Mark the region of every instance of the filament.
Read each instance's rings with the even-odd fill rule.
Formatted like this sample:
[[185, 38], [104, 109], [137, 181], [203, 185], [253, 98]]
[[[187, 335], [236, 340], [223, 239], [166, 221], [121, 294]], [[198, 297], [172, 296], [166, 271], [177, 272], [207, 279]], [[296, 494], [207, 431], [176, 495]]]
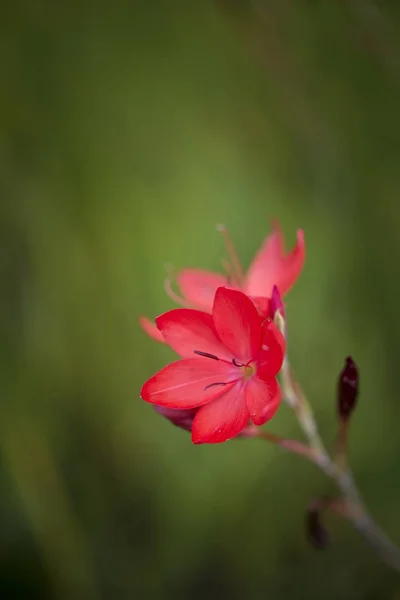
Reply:
[[238, 285], [241, 286], [244, 281], [244, 273], [242, 268], [231, 238], [229, 233], [225, 225], [222, 224], [217, 226], [217, 229], [222, 235], [226, 250], [230, 259], [232, 263], [233, 271], [231, 274], [235, 279]]

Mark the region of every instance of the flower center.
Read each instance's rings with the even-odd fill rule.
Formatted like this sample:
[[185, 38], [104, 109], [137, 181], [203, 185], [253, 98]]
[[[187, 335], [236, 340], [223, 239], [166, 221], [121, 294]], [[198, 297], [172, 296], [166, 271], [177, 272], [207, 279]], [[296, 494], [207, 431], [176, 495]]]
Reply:
[[244, 365], [241, 367], [241, 371], [244, 379], [248, 379], [255, 375], [256, 371], [256, 367], [254, 363], [249, 363], [251, 364]]
[[[224, 386], [230, 383], [234, 383], [240, 379], [246, 381], [256, 374], [257, 368], [255, 361], [252, 360], [245, 364], [241, 362], [239, 362], [236, 358], [232, 358], [231, 363], [232, 364], [239, 369], [240, 377], [235, 379], [231, 381], [214, 382], [206, 385], [204, 389], [206, 390], [212, 387], [219, 386]], [[193, 353], [199, 356], [210, 359], [218, 361], [222, 360], [222, 362], [227, 363], [228, 361], [221, 359], [216, 355], [208, 352], [197, 350], [193, 350]]]

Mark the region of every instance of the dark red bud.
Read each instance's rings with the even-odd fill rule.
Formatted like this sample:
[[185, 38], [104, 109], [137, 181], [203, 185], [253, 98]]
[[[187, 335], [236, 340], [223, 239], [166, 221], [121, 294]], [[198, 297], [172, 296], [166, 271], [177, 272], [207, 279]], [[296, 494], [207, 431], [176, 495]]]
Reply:
[[196, 413], [198, 409], [175, 409], [154, 405], [154, 409], [160, 414], [169, 420], [172, 424], [185, 430], [191, 432], [194, 418]]
[[327, 532], [325, 528], [321, 525], [320, 511], [316, 508], [310, 508], [306, 514], [306, 532], [307, 538], [314, 548], [319, 550], [324, 549], [328, 546], [329, 541], [329, 537]]
[[339, 418], [343, 421], [348, 419], [355, 408], [357, 399], [359, 384], [359, 378], [357, 365], [349, 355], [345, 361], [345, 365], [339, 376], [338, 389], [338, 410]]

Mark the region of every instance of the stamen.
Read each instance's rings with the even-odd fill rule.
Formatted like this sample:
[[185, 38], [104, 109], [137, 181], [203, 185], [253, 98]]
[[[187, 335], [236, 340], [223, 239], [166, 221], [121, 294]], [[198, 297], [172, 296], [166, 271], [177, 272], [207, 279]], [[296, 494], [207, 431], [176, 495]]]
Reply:
[[244, 365], [244, 363], [239, 363], [234, 357], [232, 360], [233, 365], [237, 367], [243, 367]]
[[212, 387], [217, 386], [223, 386], [227, 385], [227, 382], [214, 382], [216, 383], [212, 383], [206, 386], [205, 386], [204, 390], [206, 390]]
[[196, 350], [192, 351], [197, 355], [215, 360], [219, 360], [218, 356], [217, 356], [213, 354]]
[[233, 268], [229, 260], [225, 259], [221, 259], [221, 263], [223, 268], [226, 272], [227, 276], [227, 285], [229, 286], [236, 287], [240, 287], [240, 282], [237, 282], [235, 278], [235, 274], [233, 272]]
[[167, 276], [167, 278], [172, 279], [177, 275], [178, 271], [178, 270], [173, 264], [169, 263], [165, 263], [164, 266], [165, 271]]
[[224, 241], [225, 247], [232, 263], [233, 269], [233, 273], [234, 277], [237, 281], [238, 285], [241, 286], [244, 280], [244, 274], [241, 265], [230, 236], [228, 231], [225, 225], [221, 224], [217, 226], [217, 230], [221, 233]]
[[182, 297], [175, 293], [172, 288], [170, 279], [165, 279], [164, 282], [164, 287], [167, 294], [173, 301], [182, 306], [186, 308], [192, 308], [192, 305], [186, 300]]

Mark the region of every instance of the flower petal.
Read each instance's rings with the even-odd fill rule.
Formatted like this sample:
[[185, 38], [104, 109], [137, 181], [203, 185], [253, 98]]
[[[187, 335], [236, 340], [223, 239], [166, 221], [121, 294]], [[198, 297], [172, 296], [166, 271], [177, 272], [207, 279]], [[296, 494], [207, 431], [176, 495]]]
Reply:
[[157, 326], [167, 343], [180, 355], [185, 358], [189, 358], [194, 357], [195, 350], [211, 354], [221, 359], [232, 361], [232, 355], [220, 340], [215, 329], [212, 317], [208, 314], [198, 310], [181, 308], [171, 310], [156, 318]]
[[285, 339], [275, 324], [275, 323], [269, 320], [263, 325], [262, 332], [262, 341], [261, 350], [256, 360], [257, 370], [257, 376], [263, 380], [267, 380], [276, 375], [281, 369], [285, 354], [286, 346]]
[[227, 277], [221, 274], [209, 272], [210, 271], [195, 269], [184, 269], [177, 274], [176, 280], [180, 288], [182, 295], [186, 300], [200, 309], [205, 311], [211, 313], [216, 289], [227, 284]]
[[234, 357], [246, 363], [256, 357], [260, 349], [261, 343], [261, 321], [256, 308], [252, 301], [242, 292], [230, 288], [222, 287], [217, 290], [215, 297], [213, 311], [213, 319], [215, 327], [220, 338], [224, 344], [232, 353]]
[[147, 317], [141, 316], [139, 319], [139, 323], [146, 334], [158, 342], [165, 343], [165, 339], [161, 332], [156, 325], [150, 321]]
[[[186, 431], [191, 432], [194, 418], [199, 409], [200, 408], [188, 409], [176, 409], [168, 408], [156, 405], [152, 406], [157, 412], [168, 420], [174, 425]], [[254, 425], [252, 424], [245, 427], [235, 438], [254, 437]]]
[[141, 398], [148, 402], [169, 408], [188, 409], [200, 406], [221, 395], [234, 384], [231, 377], [232, 368], [229, 364], [204, 358], [188, 358], [171, 363], [153, 376], [143, 386], [141, 392]]
[[283, 242], [283, 234], [278, 224], [275, 224], [273, 233], [266, 238], [262, 247], [256, 255], [247, 273], [244, 291], [251, 296], [261, 296], [271, 297], [274, 284], [278, 287], [280, 294], [283, 295], [289, 291], [301, 273], [305, 259], [305, 248], [304, 233], [302, 229], [297, 230], [297, 241], [295, 247], [285, 256]]
[[270, 317], [271, 309], [271, 300], [268, 298], [251, 296], [251, 299], [254, 305], [256, 306], [258, 313], [262, 319], [269, 317]]
[[226, 441], [235, 437], [242, 431], [249, 421], [249, 413], [246, 405], [244, 389], [241, 382], [234, 385], [221, 396], [199, 409], [194, 419], [192, 429], [192, 441], [197, 444], [202, 443], [218, 443]]
[[154, 405], [154, 409], [161, 415], [170, 421], [174, 425], [183, 429], [187, 431], [191, 431], [194, 417], [198, 409], [197, 408], [189, 409], [174, 409], [156, 405]]
[[271, 419], [276, 412], [280, 404], [281, 396], [280, 389], [276, 379], [273, 378], [267, 381], [260, 379], [255, 376], [250, 379], [246, 388], [246, 403], [250, 418], [257, 425], [262, 425]]

